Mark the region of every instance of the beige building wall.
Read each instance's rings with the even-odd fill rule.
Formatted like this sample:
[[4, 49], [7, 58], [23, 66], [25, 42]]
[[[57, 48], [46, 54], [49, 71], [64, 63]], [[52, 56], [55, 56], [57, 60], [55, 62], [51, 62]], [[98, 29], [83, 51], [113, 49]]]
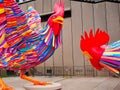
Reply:
[[[90, 29], [93, 29], [94, 31], [98, 28], [100, 28], [108, 32], [110, 36], [110, 43], [120, 39], [120, 5], [119, 3], [107, 2], [103, 2], [94, 4], [82, 2], [72, 1], [68, 0], [64, 0], [65, 6], [65, 10], [71, 10], [71, 17], [65, 18], [62, 31], [62, 39], [63, 43], [62, 47], [58, 48], [52, 57], [44, 63], [36, 67], [44, 74], [47, 74], [46, 70], [48, 69], [52, 69], [53, 72], [52, 73], [56, 75], [61, 75], [65, 74], [72, 75], [87, 75], [98, 76], [96, 75], [103, 76], [111, 74], [109, 72], [105, 70], [101, 71], [97, 71], [94, 69], [92, 67], [90, 63], [91, 62], [86, 61], [82, 54], [79, 46], [80, 40], [80, 35], [83, 34], [83, 33], [85, 29], [88, 33]], [[21, 8], [26, 11], [28, 6], [32, 6], [31, 5], [42, 15], [53, 12], [52, 11], [52, 9], [56, 0], [35, 0], [37, 1], [33, 1], [26, 4], [20, 4]], [[42, 22], [43, 27], [46, 23], [47, 22]]]

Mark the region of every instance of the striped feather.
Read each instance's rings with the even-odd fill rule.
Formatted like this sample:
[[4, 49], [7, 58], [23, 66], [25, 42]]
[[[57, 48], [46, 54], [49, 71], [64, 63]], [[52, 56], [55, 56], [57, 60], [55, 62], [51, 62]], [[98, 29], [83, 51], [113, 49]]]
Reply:
[[102, 56], [100, 60], [100, 64], [110, 70], [114, 72], [115, 73], [119, 74], [120, 72], [120, 41], [117, 41], [109, 45], [108, 46]]

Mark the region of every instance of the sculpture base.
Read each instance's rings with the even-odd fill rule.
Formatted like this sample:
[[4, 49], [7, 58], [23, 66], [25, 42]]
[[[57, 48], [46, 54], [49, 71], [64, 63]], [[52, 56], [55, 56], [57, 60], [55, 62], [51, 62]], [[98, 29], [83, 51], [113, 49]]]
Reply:
[[24, 85], [25, 90], [61, 90], [62, 88], [61, 84], [59, 83], [51, 83], [53, 84], [43, 86], [39, 85], [28, 84]]

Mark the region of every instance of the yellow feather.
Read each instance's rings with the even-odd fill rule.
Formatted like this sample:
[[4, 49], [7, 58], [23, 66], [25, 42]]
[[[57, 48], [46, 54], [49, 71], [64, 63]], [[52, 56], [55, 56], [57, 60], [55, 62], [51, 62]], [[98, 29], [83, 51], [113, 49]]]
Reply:
[[0, 14], [4, 13], [5, 11], [3, 7], [1, 10], [0, 8]]
[[0, 44], [4, 41], [5, 37], [5, 32], [0, 39]]

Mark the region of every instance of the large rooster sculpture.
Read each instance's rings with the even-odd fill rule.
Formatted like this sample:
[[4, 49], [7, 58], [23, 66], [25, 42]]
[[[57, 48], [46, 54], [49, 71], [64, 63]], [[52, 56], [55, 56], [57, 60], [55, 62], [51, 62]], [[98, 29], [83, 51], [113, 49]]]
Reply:
[[109, 40], [109, 36], [106, 32], [99, 29], [98, 29], [95, 34], [93, 34], [93, 30], [90, 30], [89, 36], [85, 30], [84, 35], [83, 37], [83, 35], [81, 36], [80, 47], [84, 55], [87, 55], [89, 60], [90, 60], [91, 63], [96, 69], [101, 70], [103, 68], [107, 69], [117, 74], [120, 74], [120, 41], [117, 41], [111, 44], [107, 45]]
[[[22, 11], [18, 5], [15, 0], [0, 0], [0, 68], [5, 68], [10, 70], [19, 71], [20, 71], [20, 77], [34, 83], [36, 85], [45, 85], [49, 83], [45, 82], [42, 82], [38, 80], [36, 80], [26, 76], [24, 73], [30, 68], [40, 64], [47, 60], [50, 56], [52, 56], [55, 50], [56, 49], [57, 49], [60, 44], [61, 46], [61, 41], [60, 32], [62, 28], [64, 13], [64, 7], [63, 0], [57, 0], [54, 7], [54, 12], [49, 18], [47, 22], [47, 24], [43, 29], [41, 26], [41, 19], [38, 13], [31, 7], [28, 9], [27, 13], [24, 13], [24, 11]], [[13, 88], [5, 84], [1, 78], [0, 81], [1, 90], [13, 90]]]

